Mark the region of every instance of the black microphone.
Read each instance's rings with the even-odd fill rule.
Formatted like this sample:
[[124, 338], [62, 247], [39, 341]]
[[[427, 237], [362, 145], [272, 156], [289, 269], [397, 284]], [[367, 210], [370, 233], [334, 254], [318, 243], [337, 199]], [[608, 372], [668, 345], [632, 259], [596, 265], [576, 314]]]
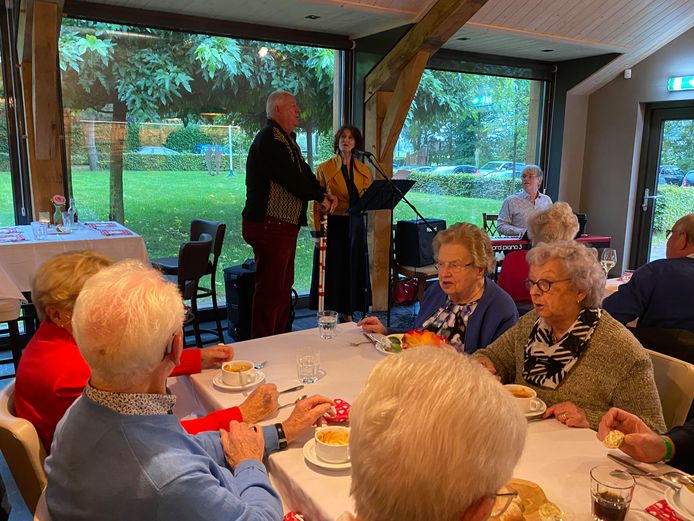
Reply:
[[354, 153], [358, 155], [360, 155], [368, 157], [374, 157], [374, 154], [370, 152], [363, 150], [354, 149], [353, 152]]

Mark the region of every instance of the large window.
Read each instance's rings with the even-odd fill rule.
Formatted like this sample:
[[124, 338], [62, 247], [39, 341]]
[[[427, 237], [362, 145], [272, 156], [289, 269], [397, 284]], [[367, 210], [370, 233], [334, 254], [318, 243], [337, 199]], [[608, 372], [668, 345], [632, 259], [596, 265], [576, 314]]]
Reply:
[[[314, 166], [331, 155], [336, 50], [280, 44], [77, 20], [64, 19], [60, 39], [60, 58], [69, 176], [80, 219], [116, 219], [143, 236], [151, 258], [176, 255], [181, 242], [187, 240], [190, 220], [196, 217], [224, 222], [228, 228], [219, 269], [241, 263], [253, 253], [241, 237], [241, 213], [245, 200], [245, 161], [251, 140], [265, 122], [265, 101], [271, 90], [284, 89], [294, 92], [303, 111], [298, 140], [308, 162]], [[302, 232], [297, 251], [295, 288], [306, 291], [310, 283], [313, 243], [307, 232]], [[218, 293], [224, 294], [223, 279], [220, 271]]]
[[2, 74], [2, 66], [0, 63], [0, 226], [12, 225], [15, 224], [12, 184], [12, 180], [9, 156], [6, 106], [7, 108], [4, 81]]
[[[425, 70], [396, 148], [394, 171], [405, 170], [417, 182], [410, 193], [409, 199], [425, 217], [443, 217], [449, 224], [460, 221], [472, 222], [481, 226], [482, 212], [497, 214], [503, 199], [520, 188], [520, 173], [525, 164], [538, 162], [542, 115], [543, 83], [539, 81], [495, 76], [433, 70]], [[416, 215], [402, 203], [396, 208], [395, 219], [413, 219]]]

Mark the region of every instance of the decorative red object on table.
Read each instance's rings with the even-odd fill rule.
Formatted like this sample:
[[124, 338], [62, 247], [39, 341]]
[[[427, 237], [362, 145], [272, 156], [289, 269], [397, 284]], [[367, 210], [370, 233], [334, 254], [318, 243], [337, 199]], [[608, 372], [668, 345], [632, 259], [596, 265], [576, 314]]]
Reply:
[[340, 423], [348, 421], [349, 417], [349, 412], [351, 408], [351, 404], [339, 398], [333, 400], [336, 412], [336, 414], [331, 416], [327, 416], [326, 419], [329, 423]]
[[283, 521], [305, 521], [305, 517], [297, 512], [289, 512], [284, 516]]
[[651, 505], [644, 510], [661, 521], [684, 521], [668, 504], [666, 500], [663, 499]]

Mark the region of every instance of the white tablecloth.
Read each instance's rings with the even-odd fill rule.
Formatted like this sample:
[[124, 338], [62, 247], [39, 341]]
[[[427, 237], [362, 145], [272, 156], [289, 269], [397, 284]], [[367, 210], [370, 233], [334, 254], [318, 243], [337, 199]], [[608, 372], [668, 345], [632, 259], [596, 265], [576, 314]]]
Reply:
[[[342, 398], [352, 403], [364, 384], [370, 370], [382, 356], [369, 344], [353, 347], [348, 342], [364, 340], [355, 324], [340, 324], [338, 328], [338, 337], [329, 341], [321, 341], [315, 329], [234, 344], [235, 359], [248, 359], [254, 361], [270, 360], [263, 370], [269, 382], [276, 383], [280, 390], [297, 384], [294, 356], [298, 348], [309, 343], [319, 347], [321, 355], [321, 367], [325, 369], [325, 375], [316, 384], [308, 385], [301, 391], [281, 396], [280, 403], [289, 403], [301, 394], [323, 393], [332, 398]], [[523, 455], [514, 472], [514, 477], [533, 481], [543, 488], [548, 498], [574, 513], [576, 521], [589, 520], [591, 507], [589, 470], [596, 465], [612, 463], [606, 456], [608, 450], [595, 438], [595, 432], [588, 429], [572, 429], [551, 419], [529, 423], [527, 442]], [[353, 503], [349, 496], [350, 476], [349, 471], [329, 471], [318, 468], [303, 460], [302, 447], [309, 435], [304, 439], [295, 441], [287, 450], [270, 455], [268, 465], [272, 481], [282, 496], [286, 508], [303, 512], [313, 521], [333, 520], [346, 511], [353, 511]], [[189, 377], [202, 406], [208, 411], [240, 404], [245, 398], [244, 393], [220, 391], [211, 384], [217, 370], [210, 370]], [[645, 519], [645, 514], [639, 511], [663, 497], [663, 487], [640, 479], [627, 520]], [[269, 424], [284, 420], [291, 413], [291, 408], [285, 408], [264, 423]]]
[[0, 321], [14, 320], [19, 317], [21, 304], [25, 299], [21, 292], [17, 288], [0, 264]]
[[130, 258], [137, 259], [145, 262], [149, 261], [147, 251], [142, 237], [136, 234], [121, 236], [105, 236], [96, 230], [82, 226], [68, 234], [49, 234], [46, 240], [39, 241], [35, 240], [30, 226], [15, 226], [28, 240], [9, 243], [0, 243], [0, 264], [18, 291], [30, 291], [32, 278], [37, 269], [48, 259], [57, 254], [69, 251], [82, 250], [94, 250], [104, 254], [115, 260]]

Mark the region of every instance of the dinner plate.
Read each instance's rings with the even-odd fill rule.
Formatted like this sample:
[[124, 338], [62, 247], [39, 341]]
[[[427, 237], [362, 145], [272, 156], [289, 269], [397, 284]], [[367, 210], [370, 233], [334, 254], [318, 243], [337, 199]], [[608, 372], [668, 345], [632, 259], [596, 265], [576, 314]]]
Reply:
[[213, 384], [217, 387], [227, 390], [236, 391], [242, 391], [253, 387], [259, 384], [265, 380], [265, 374], [261, 371], [256, 371], [256, 378], [253, 382], [243, 385], [230, 385], [223, 382], [221, 371], [213, 378]]
[[317, 457], [315, 450], [315, 439], [312, 438], [306, 442], [303, 447], [303, 454], [306, 460], [315, 465], [325, 469], [334, 470], [342, 470], [351, 468], [351, 462], [337, 463], [332, 463], [324, 461]]
[[[377, 343], [374, 344], [375, 349], [381, 353], [381, 354], [388, 355], [392, 355], [397, 354], [399, 353], [392, 352], [387, 350], [383, 348], [381, 344], [377, 342]], [[396, 338], [401, 340], [404, 335], [405, 334], [391, 334], [384, 338]]]
[[546, 403], [542, 400], [538, 398], [536, 399], [539, 400], [541, 404], [540, 409], [539, 409], [535, 411], [531, 411], [524, 413], [526, 419], [535, 419], [541, 416], [546, 412], [547, 408], [547, 407]]
[[665, 498], [670, 506], [675, 510], [675, 512], [687, 521], [694, 521], [694, 512], [691, 512], [682, 505], [680, 501], [679, 495], [679, 491], [676, 491], [668, 486], [665, 491]]

